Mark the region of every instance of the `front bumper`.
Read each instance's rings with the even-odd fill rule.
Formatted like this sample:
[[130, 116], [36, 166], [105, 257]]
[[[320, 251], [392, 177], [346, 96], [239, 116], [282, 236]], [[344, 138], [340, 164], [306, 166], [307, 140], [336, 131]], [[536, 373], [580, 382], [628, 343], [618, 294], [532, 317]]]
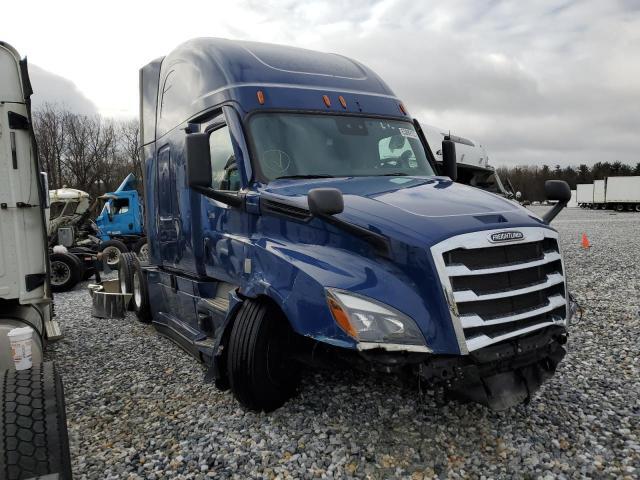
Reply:
[[561, 327], [550, 327], [531, 335], [517, 338], [481, 349], [464, 356], [433, 357], [415, 366], [415, 373], [422, 379], [434, 385], [443, 387], [449, 396], [456, 399], [476, 402], [495, 410], [503, 410], [530, 400], [541, 384], [552, 376], [566, 353], [564, 346], [567, 340], [566, 330]]

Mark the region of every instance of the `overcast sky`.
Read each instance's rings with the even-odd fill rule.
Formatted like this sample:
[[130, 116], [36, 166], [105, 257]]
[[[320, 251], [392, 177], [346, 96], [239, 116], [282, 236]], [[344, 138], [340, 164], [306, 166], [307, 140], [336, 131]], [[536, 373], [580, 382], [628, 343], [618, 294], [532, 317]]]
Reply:
[[640, 161], [640, 0], [502, 2], [486, 0], [453, 0], [437, 2], [409, 0], [271, 1], [267, 0], [199, 1], [123, 1], [97, 2], [59, 1], [8, 2], [3, 8], [2, 37], [45, 72], [32, 69], [37, 96], [34, 102], [57, 101], [84, 113], [97, 111], [106, 116], [131, 117], [138, 115], [138, 69], [152, 59], [167, 54], [175, 45], [195, 36], [213, 36], [279, 43], [344, 54], [357, 59], [379, 72], [412, 113], [424, 123], [436, 125], [485, 144], [493, 165], [537, 164], [562, 165], [618, 160], [633, 164]]

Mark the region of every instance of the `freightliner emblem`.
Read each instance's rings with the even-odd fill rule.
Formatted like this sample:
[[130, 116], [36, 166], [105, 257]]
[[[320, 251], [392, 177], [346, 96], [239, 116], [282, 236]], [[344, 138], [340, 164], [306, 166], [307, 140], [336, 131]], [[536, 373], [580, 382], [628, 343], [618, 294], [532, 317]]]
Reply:
[[505, 231], [501, 232], [497, 232], [490, 235], [490, 241], [495, 243], [498, 242], [511, 241], [524, 239], [524, 234], [519, 231]]

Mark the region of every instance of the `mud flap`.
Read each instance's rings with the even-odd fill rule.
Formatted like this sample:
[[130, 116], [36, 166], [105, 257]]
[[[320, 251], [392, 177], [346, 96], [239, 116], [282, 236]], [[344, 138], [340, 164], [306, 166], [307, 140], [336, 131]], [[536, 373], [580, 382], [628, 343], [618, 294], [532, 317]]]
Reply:
[[559, 347], [550, 352], [549, 356], [533, 364], [521, 367], [508, 371], [486, 376], [481, 376], [478, 369], [468, 370], [465, 380], [452, 384], [446, 389], [447, 395], [454, 399], [466, 401], [471, 401], [482, 404], [496, 411], [504, 410], [524, 402], [528, 402], [544, 381], [550, 378], [554, 373], [558, 364], [566, 354], [565, 348]]

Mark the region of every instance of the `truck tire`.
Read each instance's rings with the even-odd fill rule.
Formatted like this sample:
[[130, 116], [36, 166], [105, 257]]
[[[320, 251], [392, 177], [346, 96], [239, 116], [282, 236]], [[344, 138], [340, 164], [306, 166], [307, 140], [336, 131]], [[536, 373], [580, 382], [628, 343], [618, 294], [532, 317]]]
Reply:
[[31, 369], [19, 371], [9, 370], [0, 373], [0, 479], [15, 480], [57, 474], [56, 478], [67, 480], [72, 478], [63, 388], [61, 380], [52, 361], [35, 365]]
[[120, 255], [120, 259], [118, 265], [118, 276], [121, 293], [132, 293], [131, 285], [132, 280], [133, 266], [137, 259], [136, 254], [131, 252], [127, 252]]
[[134, 247], [134, 251], [137, 255], [140, 261], [145, 262], [149, 261], [149, 247], [148, 242], [146, 237], [141, 237], [136, 243]]
[[79, 259], [75, 255], [67, 253], [54, 253], [49, 256], [51, 275], [51, 290], [54, 292], [63, 292], [73, 289], [83, 277], [84, 273], [84, 267]]
[[133, 265], [132, 276], [132, 292], [133, 292], [131, 304], [134, 311], [139, 321], [143, 323], [150, 323], [152, 319], [147, 281], [139, 261], [135, 261]]
[[107, 264], [110, 268], [115, 270], [118, 264], [119, 260], [121, 254], [128, 252], [127, 246], [121, 241], [112, 239], [101, 243], [99, 247], [99, 251], [106, 257], [105, 260]]
[[[132, 288], [132, 279], [134, 267], [134, 264], [138, 262], [136, 254], [132, 252], [121, 253], [118, 265], [118, 279], [121, 293], [133, 293]], [[133, 304], [131, 298], [127, 306], [127, 310], [132, 310]]]
[[226, 360], [228, 377], [233, 394], [240, 404], [249, 410], [270, 412], [278, 408], [294, 395], [299, 382], [298, 367], [290, 356], [293, 333], [286, 319], [277, 308], [265, 302], [248, 299], [242, 305], [235, 319], [229, 339], [228, 351]]

